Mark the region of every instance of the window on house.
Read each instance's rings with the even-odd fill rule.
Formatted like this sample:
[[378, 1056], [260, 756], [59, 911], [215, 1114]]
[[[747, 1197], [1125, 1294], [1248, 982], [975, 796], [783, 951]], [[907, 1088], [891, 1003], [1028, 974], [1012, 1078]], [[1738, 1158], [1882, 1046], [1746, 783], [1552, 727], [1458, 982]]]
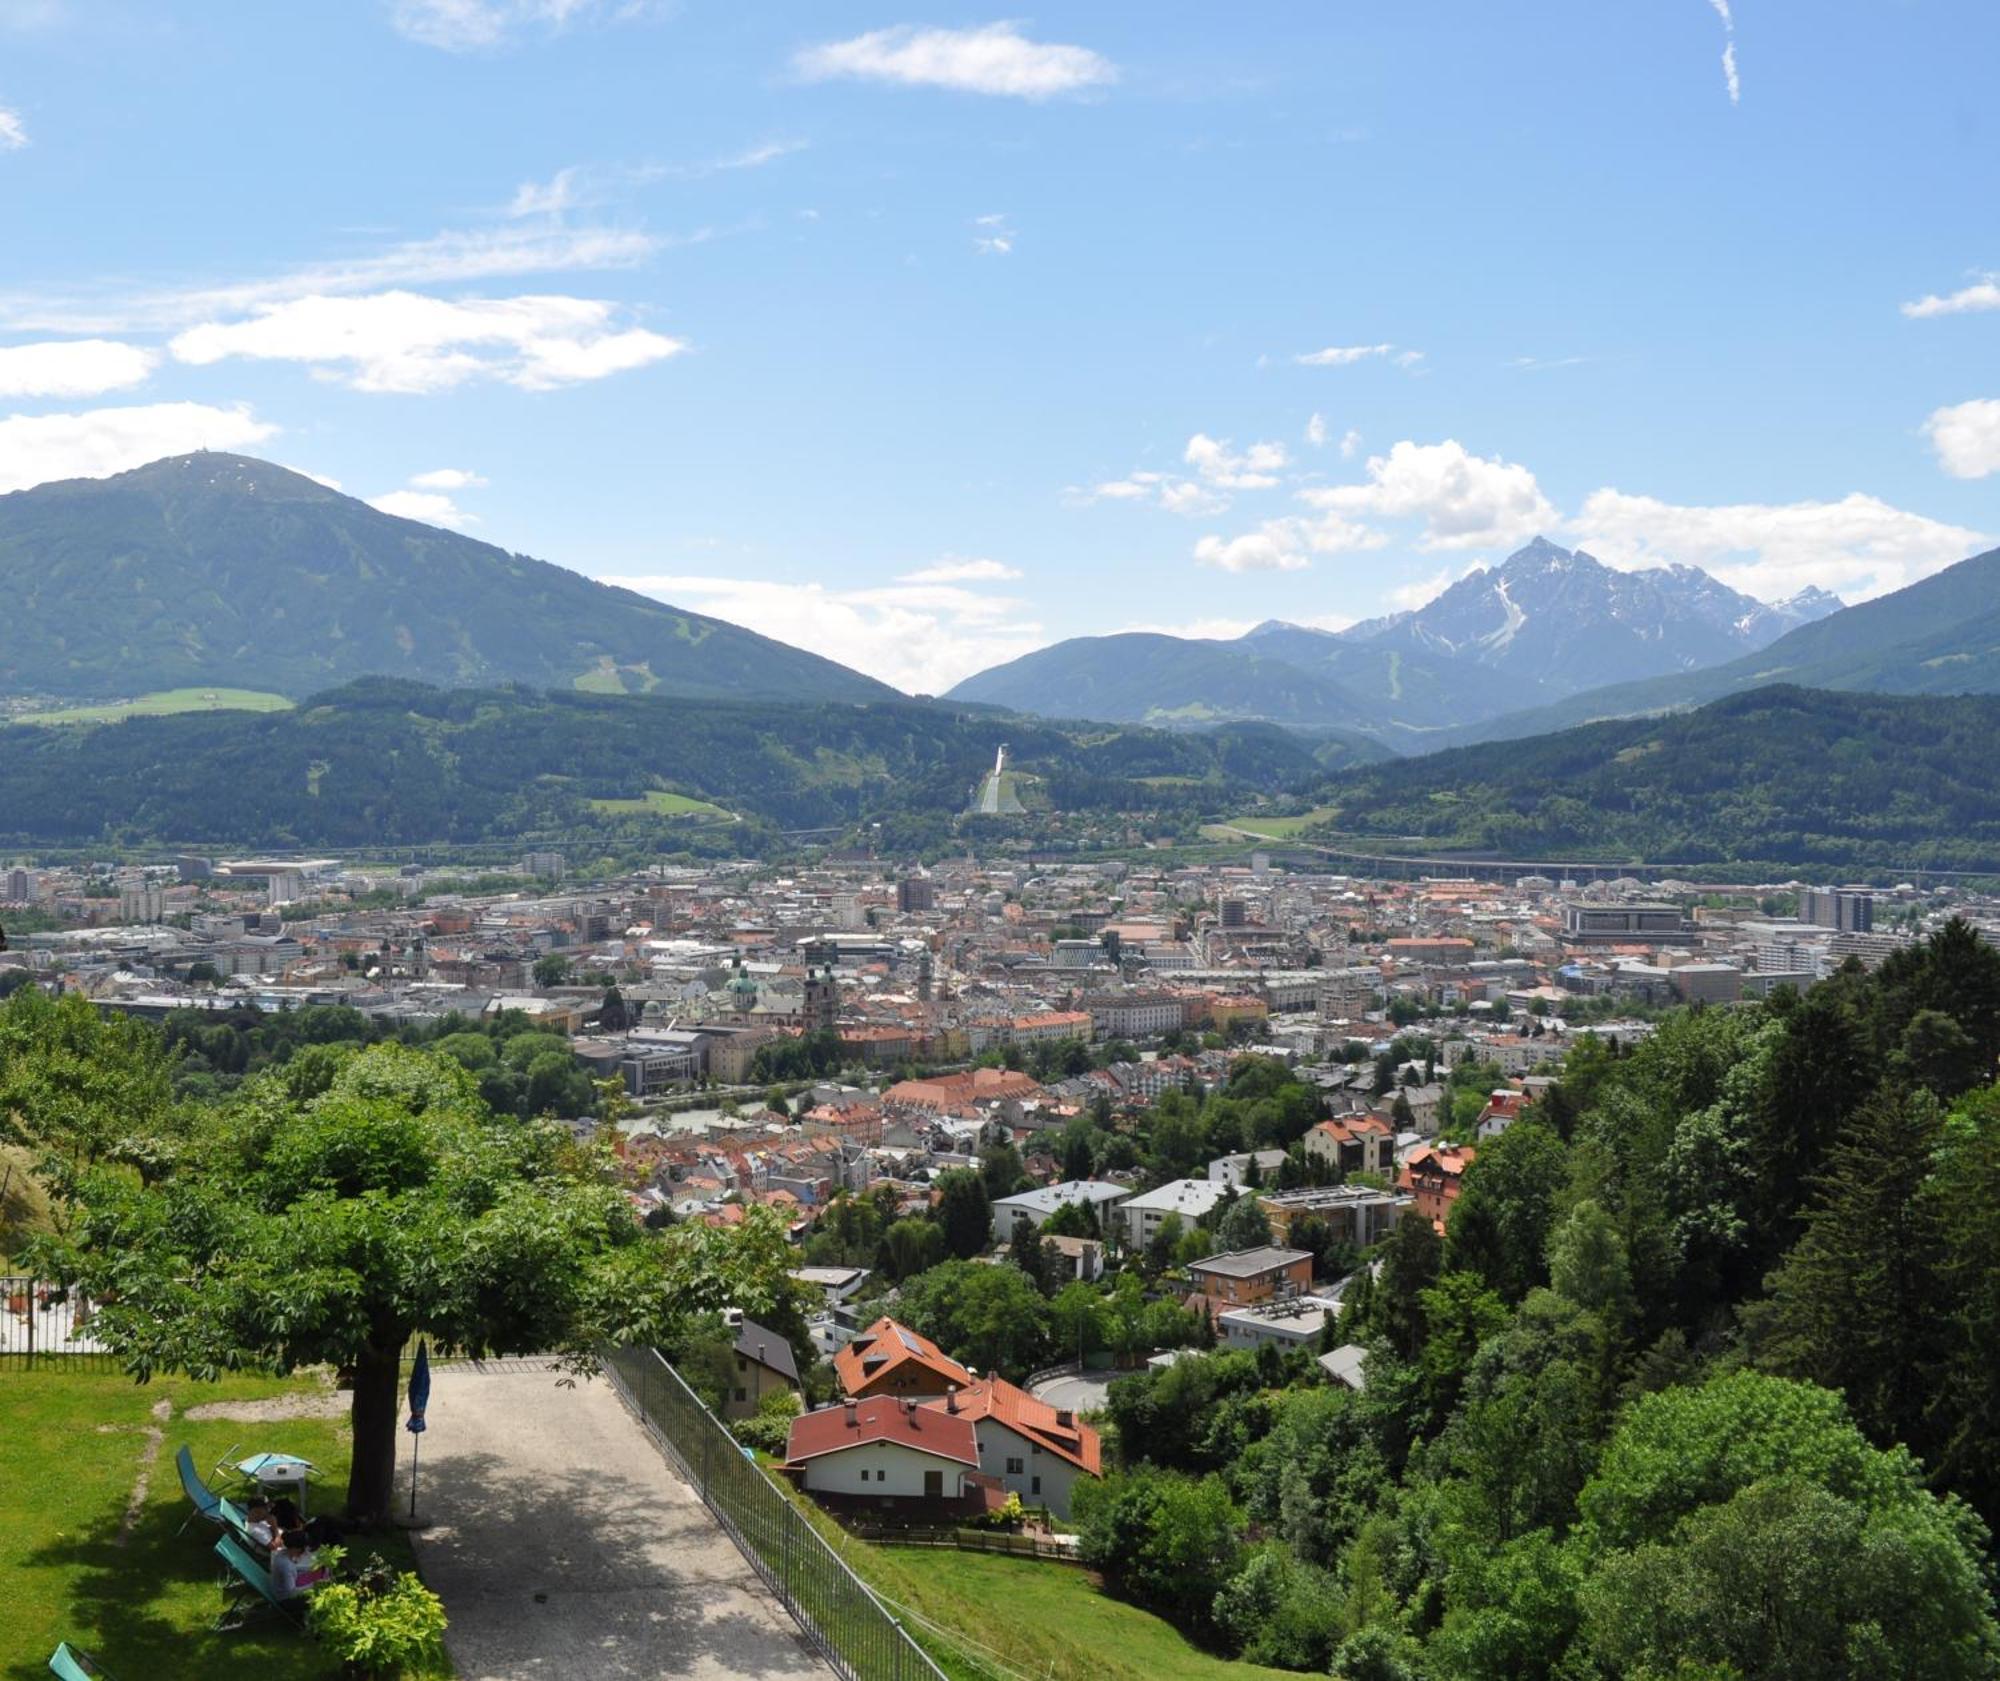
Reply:
[[1006, 1462], [1007, 1473], [1011, 1475], [1021, 1475], [1025, 1469], [1023, 1459], [1019, 1457], [1009, 1457]]
[[1031, 1486], [1031, 1493], [1038, 1496], [1041, 1492], [1041, 1477], [1038, 1475], [1032, 1479]]
[[1040, 1444], [1036, 1443], [1031, 1445], [1031, 1456], [1040, 1456], [1043, 1450]]
[[734, 1398], [738, 1403], [747, 1401], [748, 1394], [747, 1389], [743, 1386], [737, 1386], [734, 1391]]

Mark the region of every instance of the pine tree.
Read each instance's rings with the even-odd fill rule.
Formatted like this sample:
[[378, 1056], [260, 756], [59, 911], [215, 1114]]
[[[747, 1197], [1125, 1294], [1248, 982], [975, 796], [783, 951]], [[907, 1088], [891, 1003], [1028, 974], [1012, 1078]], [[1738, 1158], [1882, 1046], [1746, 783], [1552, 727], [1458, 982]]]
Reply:
[[1771, 1299], [1760, 1326], [1761, 1361], [1773, 1369], [1843, 1391], [1856, 1421], [1878, 1441], [1901, 1440], [1921, 1450], [1929, 1434], [1924, 1415], [1938, 1374], [1944, 1228], [1928, 1182], [1940, 1133], [1940, 1113], [1929, 1093], [1884, 1089], [1852, 1118], [1831, 1152], [1802, 1236], [1770, 1281]]

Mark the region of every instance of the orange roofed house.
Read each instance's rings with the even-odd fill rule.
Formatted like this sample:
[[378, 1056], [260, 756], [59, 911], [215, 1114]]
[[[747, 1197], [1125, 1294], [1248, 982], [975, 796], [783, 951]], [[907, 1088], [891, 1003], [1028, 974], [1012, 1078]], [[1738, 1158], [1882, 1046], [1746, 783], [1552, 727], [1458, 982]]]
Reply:
[[1416, 1213], [1431, 1220], [1436, 1230], [1443, 1234], [1452, 1207], [1460, 1194], [1464, 1172], [1476, 1158], [1475, 1148], [1423, 1146], [1408, 1156], [1397, 1182], [1397, 1188], [1414, 1196]]
[[1043, 1506], [1060, 1518], [1069, 1515], [1072, 1491], [1079, 1479], [1102, 1475], [1099, 1433], [1069, 1410], [1055, 1408], [996, 1376], [989, 1376], [943, 1398], [923, 1403], [923, 1408], [973, 1422], [981, 1469], [1030, 1507]]
[[882, 1396], [923, 1398], [944, 1396], [953, 1389], [965, 1390], [973, 1383], [973, 1373], [943, 1353], [934, 1343], [886, 1316], [875, 1322], [834, 1355], [834, 1367], [844, 1393], [853, 1400]]

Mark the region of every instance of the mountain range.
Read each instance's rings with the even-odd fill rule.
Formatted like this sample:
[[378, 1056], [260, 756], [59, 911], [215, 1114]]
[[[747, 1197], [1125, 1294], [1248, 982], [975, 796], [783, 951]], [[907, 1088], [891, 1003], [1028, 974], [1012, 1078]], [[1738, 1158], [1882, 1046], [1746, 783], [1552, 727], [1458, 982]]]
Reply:
[[[1699, 670], [1756, 651], [1795, 628], [1841, 611], [1839, 598], [1814, 588], [1778, 605], [1756, 601], [1689, 565], [1626, 573], [1537, 537], [1496, 568], [1475, 569], [1423, 607], [1332, 632], [1270, 620], [1233, 641], [1135, 634], [1065, 641], [965, 679], [948, 697], [1046, 715], [1183, 725], [1227, 719], [1262, 719], [1295, 727], [1361, 729], [1410, 752], [1431, 744], [1430, 738], [1621, 680]], [[1285, 666], [1314, 680], [1307, 685], [1276, 668]]]
[[267, 691], [297, 697], [364, 675], [389, 675], [454, 686], [516, 681], [542, 688], [669, 695], [860, 701], [898, 698], [888, 686], [811, 653], [444, 529], [389, 515], [298, 473], [249, 457], [206, 452], [162, 460], [109, 478], [52, 482], [0, 497], [0, 591], [8, 605], [0, 640], [0, 693], [91, 700], [202, 685]]

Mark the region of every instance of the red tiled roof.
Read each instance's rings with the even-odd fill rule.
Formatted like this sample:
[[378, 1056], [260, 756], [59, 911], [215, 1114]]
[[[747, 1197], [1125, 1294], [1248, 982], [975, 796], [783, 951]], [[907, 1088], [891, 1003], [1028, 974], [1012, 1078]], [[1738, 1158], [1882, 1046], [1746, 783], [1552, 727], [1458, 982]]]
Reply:
[[788, 1469], [827, 1454], [879, 1443], [893, 1443], [978, 1469], [979, 1460], [975, 1431], [970, 1417], [951, 1415], [895, 1397], [884, 1396], [831, 1406], [801, 1415], [791, 1424], [786, 1459]]
[[1021, 1436], [1072, 1462], [1092, 1475], [1101, 1475], [1101, 1443], [1097, 1432], [1071, 1413], [1063, 1413], [1002, 1379], [988, 1377], [969, 1384], [952, 1397], [924, 1402], [924, 1407], [974, 1422], [991, 1416]]
[[863, 1395], [913, 1364], [940, 1395], [953, 1384], [963, 1389], [973, 1381], [969, 1371], [941, 1351], [937, 1345], [885, 1315], [834, 1355], [834, 1365], [844, 1391], [850, 1395]]

